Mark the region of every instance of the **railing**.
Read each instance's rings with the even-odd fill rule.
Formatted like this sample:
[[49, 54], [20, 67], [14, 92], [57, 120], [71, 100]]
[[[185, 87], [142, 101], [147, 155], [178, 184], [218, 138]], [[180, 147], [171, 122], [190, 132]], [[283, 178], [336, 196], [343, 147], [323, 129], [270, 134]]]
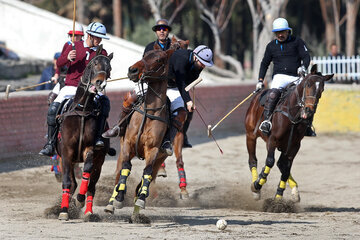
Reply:
[[337, 83], [360, 83], [360, 56], [359, 55], [355, 56], [347, 57], [349, 56], [325, 57], [312, 57], [312, 63], [318, 65], [318, 71], [324, 75], [329, 74], [335, 73], [333, 81]]

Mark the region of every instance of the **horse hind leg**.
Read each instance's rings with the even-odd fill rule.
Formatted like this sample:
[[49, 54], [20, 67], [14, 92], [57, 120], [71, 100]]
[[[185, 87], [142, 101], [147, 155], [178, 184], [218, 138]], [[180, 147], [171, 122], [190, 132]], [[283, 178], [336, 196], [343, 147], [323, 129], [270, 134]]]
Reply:
[[62, 161], [63, 167], [62, 166], [63, 171], [62, 192], [62, 196], [61, 209], [58, 218], [59, 220], [63, 220], [68, 221], [69, 219], [68, 208], [69, 210], [69, 203], [71, 196], [71, 195], [75, 190], [76, 186], [74, 186], [74, 182], [72, 185], [71, 175], [70, 170], [71, 172], [71, 163], [67, 159], [71, 159], [71, 155], [70, 155], [63, 157], [63, 163]]
[[120, 209], [123, 207], [123, 203], [125, 196], [127, 187], [126, 186], [127, 179], [129, 176], [131, 172], [132, 165], [130, 161], [125, 161], [127, 162], [123, 162], [122, 168], [120, 171], [120, 175], [119, 180], [118, 182], [114, 188], [113, 193], [107, 205], [104, 210], [105, 212], [113, 214], [115, 209], [116, 208]]

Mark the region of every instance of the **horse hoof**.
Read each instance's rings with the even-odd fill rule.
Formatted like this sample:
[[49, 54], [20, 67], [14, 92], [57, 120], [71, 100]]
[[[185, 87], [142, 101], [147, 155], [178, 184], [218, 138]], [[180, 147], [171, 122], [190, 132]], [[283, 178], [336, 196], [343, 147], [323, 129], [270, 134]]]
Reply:
[[113, 205], [109, 204], [105, 207], [104, 211], [107, 213], [114, 214], [115, 208]]
[[255, 182], [251, 183], [251, 191], [254, 193], [259, 193], [260, 192], [260, 188], [259, 190], [255, 188]]
[[122, 209], [123, 207], [123, 202], [117, 201], [116, 198], [113, 202], [113, 206], [117, 209]]
[[143, 209], [145, 209], [145, 201], [138, 198], [135, 203], [135, 205]]
[[75, 203], [76, 207], [81, 208], [83, 208], [85, 205], [85, 201], [81, 202], [76, 198], [75, 199]]
[[69, 221], [67, 220], [69, 220], [69, 216], [67, 212], [61, 212], [59, 215], [58, 219], [61, 220]]
[[188, 190], [181, 190], [180, 195], [180, 199], [184, 199], [182, 200], [186, 199], [189, 199], [189, 195], [187, 191]]
[[261, 195], [260, 192], [252, 192], [253, 198], [253, 199], [257, 201], [261, 199]]
[[293, 203], [294, 202], [300, 202], [300, 196], [299, 191], [297, 186], [295, 187], [293, 187], [291, 191], [291, 195]]
[[84, 220], [85, 222], [89, 222], [91, 218], [92, 214], [91, 212], [87, 212], [84, 216]]
[[162, 166], [158, 171], [157, 177], [158, 175], [158, 177], [162, 177], [166, 178], [167, 176], [167, 174], [164, 168]]

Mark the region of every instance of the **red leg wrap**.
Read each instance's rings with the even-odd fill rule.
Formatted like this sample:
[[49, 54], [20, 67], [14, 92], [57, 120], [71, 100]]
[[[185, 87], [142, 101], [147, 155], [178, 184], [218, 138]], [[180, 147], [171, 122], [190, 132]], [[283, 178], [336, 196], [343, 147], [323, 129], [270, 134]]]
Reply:
[[79, 194], [84, 195], [86, 194], [88, 188], [88, 184], [90, 176], [90, 173], [84, 172], [83, 173], [82, 180], [79, 192]]
[[187, 185], [186, 180], [186, 176], [185, 172], [183, 168], [178, 168], [179, 182], [180, 182], [179, 185], [180, 188], [188, 186]]
[[165, 168], [165, 162], [163, 162], [161, 166], [161, 167]]
[[93, 213], [92, 209], [93, 203], [93, 196], [88, 196], [86, 201], [87, 203], [86, 202], [86, 207], [85, 214], [89, 212], [92, 213]]
[[61, 208], [65, 208], [63, 207], [69, 208], [69, 201], [70, 193], [69, 195], [70, 190], [68, 189], [63, 189], [62, 199]]

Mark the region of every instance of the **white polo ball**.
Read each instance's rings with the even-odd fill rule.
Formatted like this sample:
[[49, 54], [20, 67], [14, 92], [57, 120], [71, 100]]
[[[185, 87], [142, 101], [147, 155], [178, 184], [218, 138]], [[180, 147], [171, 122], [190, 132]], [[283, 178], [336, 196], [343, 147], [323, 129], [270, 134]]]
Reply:
[[227, 224], [226, 220], [222, 219], [219, 219], [216, 224], [217, 228], [220, 230], [225, 230], [227, 226]]

